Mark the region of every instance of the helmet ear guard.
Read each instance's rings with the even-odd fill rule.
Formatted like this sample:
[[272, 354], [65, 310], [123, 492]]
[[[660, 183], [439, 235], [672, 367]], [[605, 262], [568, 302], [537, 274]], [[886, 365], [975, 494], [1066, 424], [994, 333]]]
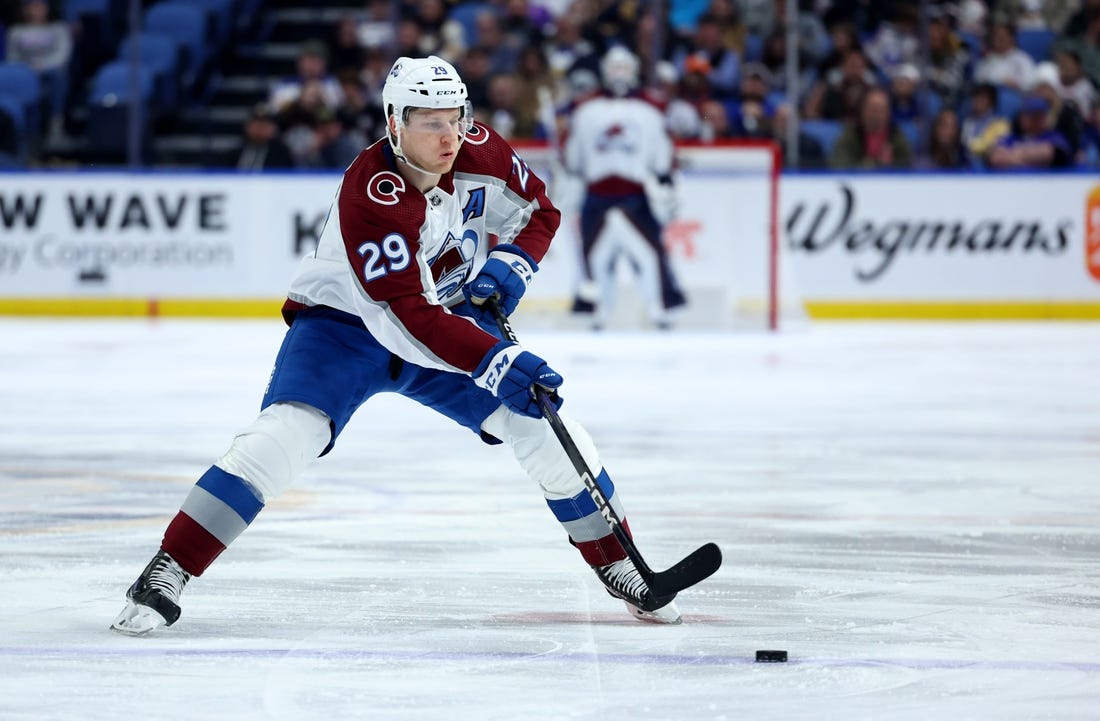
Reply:
[[[462, 128], [460, 142], [472, 125], [473, 117], [466, 86], [452, 64], [435, 55], [424, 58], [401, 57], [392, 66], [382, 91], [382, 98], [387, 118], [387, 138], [396, 156], [405, 159], [401, 150], [400, 133], [413, 109], [441, 109], [458, 108], [462, 110]], [[394, 130], [389, 127], [388, 120], [391, 116], [395, 119]]]

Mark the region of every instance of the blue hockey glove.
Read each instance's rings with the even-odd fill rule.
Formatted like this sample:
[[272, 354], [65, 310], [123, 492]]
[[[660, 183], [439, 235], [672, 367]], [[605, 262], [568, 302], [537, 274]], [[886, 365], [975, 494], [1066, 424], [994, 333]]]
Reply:
[[491, 348], [472, 375], [476, 385], [489, 391], [500, 400], [504, 406], [516, 413], [536, 418], [542, 415], [534, 394], [534, 386], [547, 390], [556, 406], [560, 408], [562, 402], [555, 390], [563, 384], [563, 378], [549, 367], [544, 360], [508, 341], [503, 341]]
[[489, 254], [487, 260], [473, 280], [464, 286], [463, 291], [468, 302], [475, 306], [481, 306], [488, 298], [496, 296], [505, 314], [510, 315], [514, 311], [538, 268], [538, 264], [524, 251], [515, 245], [503, 244], [493, 249]]
[[469, 318], [473, 320], [482, 330], [498, 339], [502, 339], [502, 335], [494, 316], [486, 308], [474, 306], [470, 303], [463, 303], [450, 310], [453, 314]]

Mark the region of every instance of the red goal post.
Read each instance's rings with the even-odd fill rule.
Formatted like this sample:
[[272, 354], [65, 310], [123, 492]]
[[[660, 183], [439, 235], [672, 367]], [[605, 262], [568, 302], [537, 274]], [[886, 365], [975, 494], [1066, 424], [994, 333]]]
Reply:
[[[680, 213], [666, 227], [664, 240], [676, 274], [690, 301], [678, 325], [687, 328], [778, 328], [785, 319], [805, 317], [783, 258], [779, 213], [782, 156], [777, 144], [767, 140], [725, 140], [709, 144], [685, 143], [677, 144], [677, 183]], [[543, 265], [549, 282], [538, 281], [531, 290], [536, 292], [524, 305], [553, 314], [565, 314], [579, 279], [580, 248], [577, 216], [584, 191], [578, 180], [562, 173], [557, 152], [546, 144], [515, 142], [514, 147], [535, 173], [546, 181], [551, 199], [562, 210], [563, 220], [556, 241]], [[640, 307], [627, 298], [618, 319], [629, 326], [640, 321]], [[606, 232], [631, 233], [627, 224], [609, 221]]]

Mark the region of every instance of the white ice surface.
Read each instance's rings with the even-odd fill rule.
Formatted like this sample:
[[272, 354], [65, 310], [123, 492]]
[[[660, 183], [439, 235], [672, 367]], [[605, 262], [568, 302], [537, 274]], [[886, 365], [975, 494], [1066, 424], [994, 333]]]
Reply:
[[[465, 430], [400, 397], [379, 397], [360, 410], [331, 455], [317, 462], [183, 596], [183, 619], [152, 637], [122, 638], [106, 628], [193, 482], [255, 413], [283, 328], [276, 322], [6, 321], [0, 328], [0, 720], [265, 719], [623, 719], [904, 719], [1100, 719], [1100, 325], [826, 325], [782, 335], [649, 335], [518, 332], [566, 378], [566, 409], [590, 429], [624, 500], [639, 546], [654, 567], [666, 567], [704, 541], [719, 542], [727, 561], [715, 577], [679, 597], [686, 623], [662, 628], [635, 622], [601, 590], [506, 449], [486, 447]], [[752, 652], [766, 647], [789, 650], [787, 664], [755, 664]]]

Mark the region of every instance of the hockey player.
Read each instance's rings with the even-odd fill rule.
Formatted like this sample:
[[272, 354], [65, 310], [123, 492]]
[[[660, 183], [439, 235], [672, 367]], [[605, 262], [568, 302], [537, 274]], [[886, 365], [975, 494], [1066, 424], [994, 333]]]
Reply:
[[[622, 599], [637, 619], [678, 624], [680, 617], [672, 596], [653, 597], [605, 522], [537, 406], [532, 391], [535, 385], [556, 393], [563, 380], [543, 359], [502, 338], [482, 304], [492, 297], [510, 314], [525, 292], [559, 224], [560, 214], [546, 196], [544, 184], [496, 132], [473, 121], [465, 86], [451, 64], [435, 56], [397, 59], [382, 90], [388, 125], [387, 137], [364, 150], [345, 172], [316, 251], [304, 258], [282, 311], [289, 325], [256, 420], [235, 437], [227, 452], [197, 481], [165, 533], [159, 550], [126, 593], [128, 603], [111, 627], [125, 634], [140, 635], [180, 618], [180, 593], [192, 576], [198, 576], [243, 532], [268, 502], [280, 495], [312, 459], [329, 452], [354, 410], [379, 391], [397, 392], [422, 403], [480, 435], [488, 444], [509, 443], [521, 467], [538, 483], [552, 512], [612, 596]], [[562, 417], [620, 518], [622, 504], [590, 438], [578, 423]], [[497, 235], [500, 243], [489, 249], [489, 235]]]
[[[617, 256], [623, 252], [637, 271], [651, 323], [664, 329], [672, 323], [669, 311], [686, 304], [686, 299], [675, 278], [662, 240], [663, 224], [674, 216], [676, 199], [672, 176], [674, 146], [667, 132], [661, 110], [638, 94], [638, 59], [621, 45], [610, 48], [601, 60], [601, 74], [605, 90], [601, 96], [582, 102], [572, 116], [564, 151], [565, 170], [580, 177], [587, 186], [579, 220], [583, 254], [582, 277], [572, 309], [577, 313], [595, 313], [594, 326], [601, 327], [608, 317], [617, 286], [613, 270]], [[620, 211], [639, 236], [604, 232], [612, 211]]]

